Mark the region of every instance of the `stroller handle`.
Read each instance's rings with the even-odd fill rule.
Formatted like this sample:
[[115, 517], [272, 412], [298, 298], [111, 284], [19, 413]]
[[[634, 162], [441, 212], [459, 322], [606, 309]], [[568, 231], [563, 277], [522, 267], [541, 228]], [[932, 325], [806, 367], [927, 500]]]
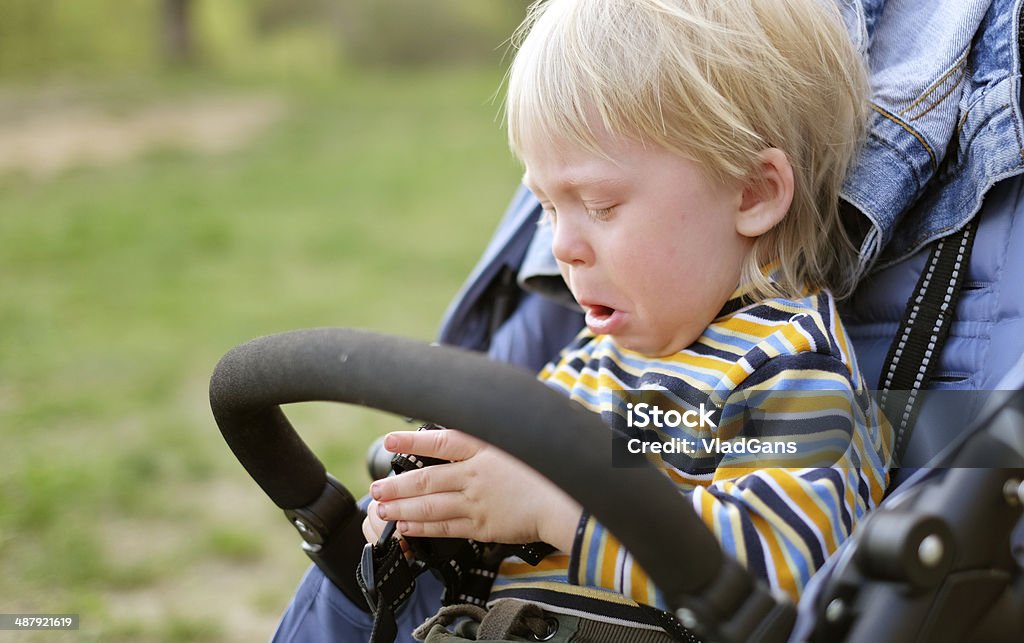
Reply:
[[283, 404], [313, 401], [332, 401], [355, 404], [453, 427], [491, 443], [536, 469], [583, 505], [624, 544], [670, 600], [680, 599], [675, 608], [717, 585], [725, 569], [738, 565], [728, 558], [688, 502], [664, 474], [651, 467], [612, 467], [612, 443], [607, 426], [594, 414], [541, 383], [525, 371], [461, 349], [428, 345], [411, 340], [354, 330], [325, 328], [294, 331], [252, 340], [228, 352], [218, 363], [210, 383], [211, 408], [222, 434], [239, 461], [274, 502], [283, 509], [302, 507], [315, 500], [325, 485], [325, 467], [299, 437], [279, 407]]

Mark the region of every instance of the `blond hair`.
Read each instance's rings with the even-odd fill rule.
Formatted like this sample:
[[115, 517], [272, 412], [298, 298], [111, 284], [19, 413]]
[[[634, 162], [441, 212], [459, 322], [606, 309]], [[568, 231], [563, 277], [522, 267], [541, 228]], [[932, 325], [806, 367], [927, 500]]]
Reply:
[[[603, 155], [587, 117], [598, 116], [607, 132], [660, 146], [699, 163], [711, 179], [747, 181], [758, 175], [759, 153], [770, 146], [783, 150], [794, 169], [794, 202], [784, 220], [756, 240], [742, 275], [754, 297], [799, 296], [807, 289], [827, 288], [840, 297], [850, 292], [855, 278], [855, 250], [842, 225], [838, 209], [841, 183], [860, 143], [867, 111], [867, 82], [862, 59], [853, 47], [837, 11], [822, 4], [823, 0], [541, 0], [533, 5], [513, 40], [518, 49], [509, 73], [506, 106], [509, 141], [516, 155], [531, 141], [558, 139]], [[777, 266], [772, 280], [764, 272], [768, 265]]]

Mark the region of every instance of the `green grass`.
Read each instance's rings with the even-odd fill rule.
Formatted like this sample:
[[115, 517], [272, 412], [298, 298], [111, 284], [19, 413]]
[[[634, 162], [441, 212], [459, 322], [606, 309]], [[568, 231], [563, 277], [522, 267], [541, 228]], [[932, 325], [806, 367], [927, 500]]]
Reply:
[[[283, 84], [219, 84], [201, 79], [177, 79], [169, 87], [150, 82], [84, 92], [91, 105], [122, 112], [206, 94], [278, 94], [288, 105], [287, 117], [244, 148], [219, 156], [203, 156], [179, 150], [156, 150], [128, 164], [71, 170], [54, 179], [38, 182], [21, 175], [0, 176], [0, 440], [0, 611], [82, 612], [82, 630], [72, 640], [244, 640], [267, 637], [305, 565], [289, 527], [229, 454], [208, 412], [205, 387], [210, 371], [224, 351], [255, 336], [308, 326], [356, 326], [430, 340], [444, 308], [479, 255], [518, 178], [490, 99], [501, 76], [495, 70], [348, 76]], [[338, 478], [364, 486], [363, 453], [373, 436], [401, 422], [358, 409], [307, 404], [287, 411]], [[239, 629], [239, 609], [252, 621], [250, 630]]]

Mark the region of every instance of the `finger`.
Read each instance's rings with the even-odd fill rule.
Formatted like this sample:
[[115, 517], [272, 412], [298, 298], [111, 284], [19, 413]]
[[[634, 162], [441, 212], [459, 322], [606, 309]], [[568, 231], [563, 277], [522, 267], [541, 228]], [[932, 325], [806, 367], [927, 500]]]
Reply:
[[397, 526], [397, 531], [403, 537], [429, 537], [452, 538], [477, 538], [474, 522], [468, 518], [456, 518], [458, 519], [430, 522], [400, 521]]
[[386, 521], [381, 519], [379, 516], [378, 502], [371, 501], [367, 508], [367, 516], [364, 520], [363, 525], [363, 532], [368, 542], [376, 543], [379, 539], [386, 526]]
[[385, 436], [384, 447], [387, 451], [394, 453], [407, 453], [453, 461], [458, 461], [468, 459], [485, 447], [485, 443], [467, 434], [450, 429], [409, 432], [407, 431], [390, 433]]
[[363, 521], [361, 527], [364, 538], [368, 543], [376, 543], [379, 537], [374, 531], [372, 524], [372, 518], [368, 515]]
[[418, 470], [408, 472], [376, 481], [370, 487], [370, 494], [376, 501], [389, 501], [401, 498], [413, 498], [438, 493], [448, 492], [461, 490], [465, 485], [465, 478], [463, 470], [459, 463], [437, 465]]
[[428, 522], [445, 521], [467, 517], [465, 497], [461, 493], [455, 492], [437, 494], [411, 499], [405, 499], [381, 503], [375, 508], [378, 519], [386, 521], [399, 521]]

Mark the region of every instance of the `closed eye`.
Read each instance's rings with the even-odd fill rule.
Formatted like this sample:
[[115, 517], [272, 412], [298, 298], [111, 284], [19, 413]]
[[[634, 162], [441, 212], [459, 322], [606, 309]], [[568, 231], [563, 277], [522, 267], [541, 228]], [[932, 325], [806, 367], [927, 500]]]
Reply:
[[604, 221], [610, 218], [612, 214], [612, 208], [602, 208], [600, 209], [588, 209], [588, 216], [592, 219], [596, 221]]

